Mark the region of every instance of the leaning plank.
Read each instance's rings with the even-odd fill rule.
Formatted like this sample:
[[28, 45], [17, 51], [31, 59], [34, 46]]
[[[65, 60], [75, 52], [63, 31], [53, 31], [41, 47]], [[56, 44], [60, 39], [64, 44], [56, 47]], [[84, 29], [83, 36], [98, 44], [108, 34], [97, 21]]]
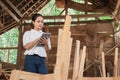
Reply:
[[77, 80], [81, 80], [81, 78], [83, 78], [84, 67], [86, 55], [86, 46], [83, 46], [83, 51], [80, 57], [81, 60], [80, 61], [79, 67], [78, 78]]
[[39, 74], [28, 72], [17, 70], [13, 70], [11, 74], [10, 80], [53, 80], [53, 76], [54, 78], [53, 74], [47, 74], [45, 75]]
[[68, 72], [69, 66], [70, 56], [72, 44], [72, 38], [70, 38], [71, 36], [70, 27], [71, 21], [71, 17], [67, 15], [66, 18], [65, 24], [62, 31], [62, 29], [59, 29], [58, 41], [57, 56], [56, 67], [55, 65], [54, 73], [55, 77], [54, 75], [54, 80], [67, 80], [68, 76]]
[[[66, 47], [66, 49], [65, 49], [66, 51], [65, 51], [65, 54], [62, 55], [66, 55], [66, 56], [63, 57], [62, 61], [63, 60], [63, 68], [62, 68], [62, 80], [68, 80], [69, 66], [70, 65], [70, 55], [71, 55], [71, 49], [72, 49], [72, 38], [68, 39], [68, 42], [67, 43], [68, 43], [68, 47]], [[68, 50], [67, 50], [68, 49]], [[67, 55], [66, 54], [67, 54]]]
[[117, 77], [118, 73], [118, 48], [115, 48], [115, 52], [114, 59], [114, 69], [113, 76], [116, 77]]
[[78, 40], [76, 40], [76, 45], [74, 58], [74, 62], [73, 71], [72, 80], [76, 80], [77, 76], [78, 76], [78, 72], [79, 60], [80, 47], [80, 41]]

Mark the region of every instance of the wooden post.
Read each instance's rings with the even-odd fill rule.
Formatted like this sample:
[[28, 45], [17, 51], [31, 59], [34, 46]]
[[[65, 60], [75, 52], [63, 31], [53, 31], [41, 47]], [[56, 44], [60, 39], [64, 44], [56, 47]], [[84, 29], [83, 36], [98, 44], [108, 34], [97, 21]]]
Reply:
[[103, 51], [101, 55], [102, 55], [102, 73], [103, 75], [101, 76], [106, 77], [106, 73], [105, 64], [105, 56]]
[[2, 74], [2, 63], [0, 63], [0, 77]]
[[76, 45], [74, 57], [74, 61], [73, 72], [72, 80], [76, 80], [78, 75], [78, 70], [79, 62], [79, 58], [80, 54], [79, 56], [80, 50], [80, 41], [78, 40], [76, 40]]
[[113, 76], [116, 77], [118, 76], [118, 48], [115, 48], [114, 61], [114, 69]]
[[100, 57], [102, 52], [103, 52], [104, 42], [103, 40], [100, 40], [100, 44], [99, 48], [98, 59]]
[[16, 61], [17, 67], [17, 69], [20, 69], [21, 67], [21, 59], [22, 55], [21, 57], [22, 53], [22, 28], [21, 24], [18, 28], [19, 32], [18, 45], [17, 58], [17, 63]]
[[80, 57], [81, 60], [80, 61], [79, 67], [80, 65], [79, 69], [78, 78], [77, 80], [81, 80], [83, 77], [84, 67], [86, 55], [86, 46], [83, 46], [83, 51]]

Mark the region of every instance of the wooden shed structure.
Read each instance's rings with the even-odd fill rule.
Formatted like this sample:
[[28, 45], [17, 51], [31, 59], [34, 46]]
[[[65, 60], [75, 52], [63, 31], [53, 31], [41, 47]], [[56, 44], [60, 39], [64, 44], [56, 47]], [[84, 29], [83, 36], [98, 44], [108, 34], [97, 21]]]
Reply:
[[[101, 75], [101, 69], [100, 67], [101, 63], [100, 61], [101, 57], [101, 53], [104, 52], [105, 54], [106, 75], [108, 72], [109, 76], [113, 76], [115, 75], [114, 70], [114, 58], [115, 48], [118, 48], [118, 53], [119, 53], [120, 35], [120, 29], [119, 31], [118, 27], [120, 24], [120, 0], [83, 0], [79, 0], [76, 2], [72, 0], [55, 0], [55, 4], [58, 8], [62, 8], [63, 9], [61, 13], [59, 15], [55, 16], [44, 16], [45, 20], [45, 31], [48, 32], [52, 33], [51, 40], [52, 46], [52, 50], [48, 51], [48, 59], [47, 63], [49, 71], [49, 73], [53, 73], [54, 71], [55, 66], [56, 62], [56, 56], [58, 45], [58, 34], [59, 34], [58, 30], [62, 28], [64, 26], [65, 20], [66, 15], [70, 15], [72, 17], [71, 21], [70, 30], [72, 39], [73, 37], [71, 52], [70, 57], [69, 78], [73, 77], [72, 76], [74, 59], [74, 55], [76, 50], [76, 40], [80, 40], [80, 46], [82, 49], [84, 45], [85, 46], [87, 47], [86, 52], [86, 59], [85, 63], [84, 76], [91, 77], [100, 77]], [[18, 47], [15, 47], [18, 51], [17, 56], [17, 63], [13, 64], [1, 62], [3, 67], [3, 69], [11, 68], [10, 70], [14, 69], [23, 70], [24, 57], [24, 53], [25, 49], [23, 48], [22, 41], [22, 37], [25, 31], [29, 30], [31, 29], [30, 25], [32, 24], [28, 22], [25, 20], [30, 20], [32, 15], [37, 12], [41, 10], [44, 6], [48, 4], [51, 0], [0, 0], [0, 35], [15, 27], [17, 27], [19, 31], [19, 40]], [[75, 9], [73, 10], [84, 12], [84, 14], [82, 14], [74, 15], [69, 13], [68, 9]], [[117, 76], [120, 76], [120, 66], [117, 67], [119, 67], [116, 72], [118, 72]], [[0, 48], [1, 49], [13, 49], [14, 47], [8, 47], [6, 48]], [[105, 17], [104, 16], [110, 17], [107, 19], [101, 19], [101, 17]], [[120, 58], [118, 58], [118, 64], [116, 65], [120, 65]], [[92, 20], [88, 18], [93, 18], [93, 20]], [[119, 54], [117, 55], [120, 56]]]

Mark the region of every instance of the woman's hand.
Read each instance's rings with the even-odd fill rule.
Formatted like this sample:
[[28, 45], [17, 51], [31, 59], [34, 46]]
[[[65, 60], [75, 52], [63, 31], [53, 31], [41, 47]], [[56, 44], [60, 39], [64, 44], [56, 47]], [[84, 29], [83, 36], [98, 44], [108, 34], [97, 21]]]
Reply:
[[48, 38], [44, 37], [40, 39], [41, 44], [45, 44], [44, 45], [48, 44]]

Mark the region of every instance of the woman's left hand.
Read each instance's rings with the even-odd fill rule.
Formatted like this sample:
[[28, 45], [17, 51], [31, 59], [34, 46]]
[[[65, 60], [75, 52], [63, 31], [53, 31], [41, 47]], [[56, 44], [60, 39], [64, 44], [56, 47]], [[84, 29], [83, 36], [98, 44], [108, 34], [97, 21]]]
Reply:
[[42, 44], [46, 45], [47, 43], [48, 45], [48, 38], [43, 37], [41, 40], [42, 40], [41, 43]]

